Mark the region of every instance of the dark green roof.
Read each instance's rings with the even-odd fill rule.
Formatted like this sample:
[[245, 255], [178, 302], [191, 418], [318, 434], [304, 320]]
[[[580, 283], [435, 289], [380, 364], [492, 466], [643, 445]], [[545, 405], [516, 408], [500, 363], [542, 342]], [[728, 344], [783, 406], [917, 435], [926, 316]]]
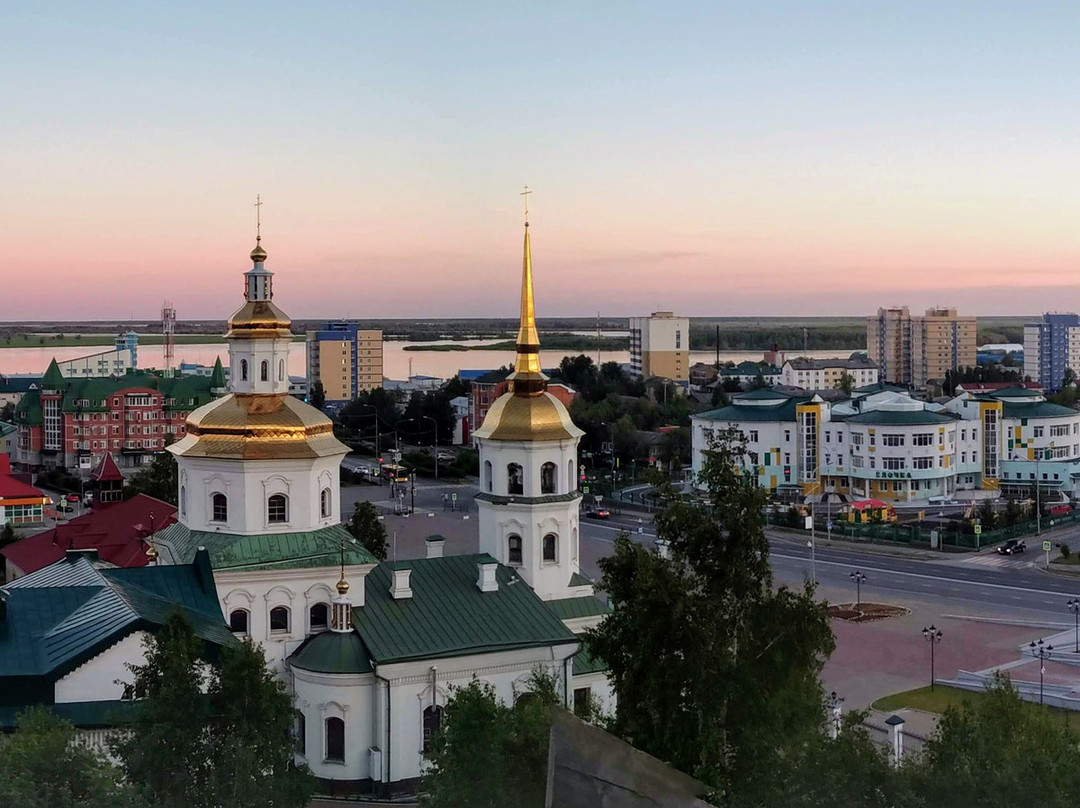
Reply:
[[589, 586], [593, 585], [593, 581], [586, 576], [579, 572], [575, 572], [571, 576], [569, 584], [570, 587]]
[[733, 367], [720, 369], [721, 376], [748, 376], [752, 375], [773, 376], [780, 375], [780, 370], [772, 366], [762, 366], [755, 362], [746, 360]]
[[570, 598], [548, 601], [547, 604], [560, 620], [564, 620], [608, 614], [611, 610], [609, 605], [596, 596], [583, 596], [585, 597]]
[[219, 354], [216, 359], [210, 378], [210, 389], [223, 389], [227, 386], [223, 366]]
[[15, 420], [18, 424], [22, 424], [32, 426], [39, 426], [43, 424], [43, 415], [40, 403], [40, 396], [39, 391], [35, 389], [26, 392], [20, 399], [15, 408]]
[[909, 388], [897, 384], [886, 382], [879, 382], [857, 388], [851, 392], [862, 394], [872, 394], [882, 392], [907, 392]]
[[1074, 416], [1078, 415], [1078, 411], [1071, 408], [1046, 401], [1032, 402], [1018, 402], [1002, 401], [1003, 416], [1007, 418], [1052, 418]]
[[1038, 391], [1022, 387], [1015, 386], [994, 390], [985, 393], [993, 398], [1021, 398], [1042, 397]]
[[573, 491], [563, 494], [552, 494], [536, 496], [529, 496], [517, 495], [511, 496], [494, 494], [486, 492], [479, 492], [474, 495], [474, 499], [495, 504], [526, 504], [530, 505], [547, 504], [562, 502], [570, 502], [582, 498], [582, 493], [578, 491]]
[[[183, 375], [164, 377], [152, 373], [134, 371], [118, 376], [65, 378], [53, 379], [50, 383], [45, 377], [40, 381], [43, 389], [58, 389], [63, 391], [61, 407], [63, 412], [103, 412], [109, 409], [107, 402], [108, 397], [133, 389], [150, 389], [160, 392], [163, 398], [163, 409], [167, 411], [190, 411], [212, 400], [211, 381], [207, 376]], [[43, 424], [39, 390], [30, 390], [21, 399], [16, 408], [16, 422], [29, 425], [39, 425]]]
[[733, 396], [733, 399], [737, 401], [748, 400], [780, 400], [789, 399], [795, 397], [790, 394], [767, 387], [757, 388], [757, 389]]
[[573, 657], [573, 676], [582, 675], [592, 673], [604, 672], [608, 670], [608, 666], [601, 660], [592, 654], [591, 650], [588, 643], [583, 635], [578, 635], [582, 642], [582, 646], [578, 653]]
[[730, 405], [714, 410], [698, 414], [693, 417], [711, 421], [749, 422], [769, 422], [796, 421], [796, 406], [811, 402], [811, 397], [798, 398], [785, 396], [775, 404], [740, 405], [738, 398]]
[[373, 670], [368, 652], [361, 638], [355, 631], [347, 632], [326, 631], [309, 637], [289, 658], [289, 662], [292, 667], [314, 672], [336, 674], [357, 674], [368, 673]]
[[377, 559], [351, 536], [343, 525], [334, 525], [312, 531], [261, 535], [244, 535], [218, 532], [194, 531], [179, 523], [173, 523], [158, 534], [157, 541], [164, 556], [179, 564], [187, 563], [194, 558], [198, 547], [206, 547], [213, 569], [288, 569], [312, 567], [335, 566], [340, 562], [340, 548], [344, 542], [346, 565], [376, 564]]
[[16, 682], [27, 678], [54, 681], [98, 654], [128, 634], [138, 630], [150, 630], [161, 625], [172, 610], [181, 609], [191, 621], [198, 636], [215, 646], [236, 642], [223, 621], [208, 557], [202, 553], [192, 564], [179, 567], [149, 567], [122, 569], [96, 569], [84, 555], [73, 555], [0, 588], [7, 605], [7, 614], [0, 636], [0, 704], [21, 704], [17, 687], [5, 687], [3, 681]]
[[843, 419], [846, 423], [887, 426], [898, 425], [923, 425], [953, 423], [957, 420], [956, 416], [941, 414], [922, 409], [923, 410], [874, 410], [847, 417]]
[[45, 374], [43, 376], [41, 385], [43, 389], [54, 390], [61, 390], [64, 384], [64, 379], [58, 365], [57, 361], [54, 357], [50, 363]]
[[[367, 576], [365, 583], [365, 606], [354, 608], [354, 625], [377, 664], [572, 643], [576, 638], [518, 574], [508, 566], [496, 565], [497, 592], [481, 592], [477, 586], [478, 562], [497, 563], [490, 555], [482, 554], [382, 563]], [[411, 598], [395, 600], [389, 593], [394, 567], [410, 569]]]
[[[109, 701], [70, 702], [45, 705], [53, 714], [79, 728], [88, 729], [113, 727], [131, 722], [135, 717], [140, 701]], [[27, 708], [23, 705], [17, 706], [0, 706], [0, 730], [11, 730], [15, 728], [17, 715]]]

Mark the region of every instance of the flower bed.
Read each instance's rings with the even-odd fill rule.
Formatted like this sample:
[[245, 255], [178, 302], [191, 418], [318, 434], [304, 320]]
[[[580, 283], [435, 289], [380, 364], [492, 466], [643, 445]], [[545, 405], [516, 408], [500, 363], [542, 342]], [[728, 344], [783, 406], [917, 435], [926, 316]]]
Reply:
[[910, 612], [907, 608], [885, 604], [864, 602], [859, 604], [850, 603], [829, 605], [827, 612], [829, 617], [857, 623], [870, 622], [905, 615]]

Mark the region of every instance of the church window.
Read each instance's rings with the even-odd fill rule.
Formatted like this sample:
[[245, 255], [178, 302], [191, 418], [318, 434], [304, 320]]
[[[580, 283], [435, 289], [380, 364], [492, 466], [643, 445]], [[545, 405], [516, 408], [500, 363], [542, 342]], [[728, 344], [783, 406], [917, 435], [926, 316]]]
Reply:
[[549, 533], [543, 537], [543, 560], [546, 562], [555, 562], [557, 559], [557, 538], [555, 534]]
[[310, 608], [310, 625], [312, 633], [324, 631], [328, 628], [328, 606], [324, 603], [317, 603]]
[[283, 359], [279, 360], [278, 379], [279, 381], [283, 381], [285, 378], [285, 363]]
[[243, 609], [236, 609], [231, 612], [229, 617], [230, 630], [234, 633], [247, 635], [249, 631], [249, 614], [247, 610]]
[[270, 610], [270, 628], [271, 634], [288, 633], [290, 629], [289, 624], [289, 611], [287, 607], [279, 606]]
[[330, 762], [345, 762], [345, 727], [343, 719], [336, 717], [331, 717], [326, 720], [326, 760]]
[[328, 487], [321, 490], [321, 517], [326, 518], [331, 517], [332, 507], [331, 491]]
[[181, 517], [186, 517], [186, 486], [180, 485], [179, 498], [180, 511]]
[[267, 361], [263, 360], [260, 367], [260, 375], [261, 381], [265, 382], [269, 381], [269, 365]]
[[295, 736], [297, 752], [301, 755], [306, 755], [306, 718], [302, 711], [296, 710]]
[[432, 741], [440, 726], [443, 709], [440, 705], [430, 705], [424, 709], [423, 718], [423, 754], [426, 756], [430, 753]]
[[508, 482], [508, 495], [519, 495], [523, 494], [523, 470], [520, 464], [512, 463], [507, 466]]
[[214, 493], [212, 496], [212, 521], [222, 522], [226, 522], [228, 517], [228, 508], [226, 495], [222, 493]]
[[518, 534], [513, 534], [508, 537], [508, 562], [512, 565], [521, 565], [523, 561], [522, 538]]
[[242, 381], [248, 381], [248, 363], [246, 359], [242, 359], [240, 364], [241, 378]]
[[491, 493], [493, 489], [492, 472], [492, 465], [491, 461], [485, 461], [483, 471], [484, 491]]
[[591, 711], [591, 688], [586, 687], [582, 688], [575, 688], [573, 694], [573, 713], [579, 717], [586, 717]]
[[284, 495], [276, 494], [268, 498], [268, 521], [272, 523], [282, 523], [288, 521], [288, 508], [287, 499]]
[[574, 461], [570, 460], [568, 463], [568, 489], [572, 492], [576, 487], [576, 480], [574, 466]]
[[547, 462], [542, 465], [541, 470], [541, 494], [553, 494], [557, 493], [556, 489], [557, 483], [557, 468], [555, 463]]

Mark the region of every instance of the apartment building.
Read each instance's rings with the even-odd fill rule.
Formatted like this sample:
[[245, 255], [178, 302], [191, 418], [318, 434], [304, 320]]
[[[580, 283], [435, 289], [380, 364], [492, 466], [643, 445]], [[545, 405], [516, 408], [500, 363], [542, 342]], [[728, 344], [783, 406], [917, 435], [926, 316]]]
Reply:
[[803, 357], [787, 360], [781, 369], [779, 382], [784, 385], [810, 390], [832, 389], [838, 387], [845, 374], [851, 378], [853, 389], [875, 384], [879, 381], [879, 368], [874, 362], [864, 358], [843, 359], [839, 358], [813, 359]]
[[661, 377], [685, 383], [689, 381], [689, 350], [690, 331], [689, 318], [676, 316], [671, 311], [657, 311], [646, 317], [635, 317], [629, 319], [631, 375], [638, 378]]
[[1080, 315], [1073, 313], [1045, 313], [1041, 321], [1026, 324], [1024, 328], [1024, 374], [1047, 390], [1056, 391], [1061, 389], [1066, 369], [1071, 367], [1075, 372], [1080, 366]]
[[357, 397], [359, 393], [383, 386], [383, 331], [360, 329], [356, 323], [344, 322], [329, 322], [320, 329], [306, 332], [307, 377], [310, 387], [322, 382], [326, 405], [339, 406]]
[[955, 309], [931, 308], [922, 315], [912, 316], [906, 307], [882, 308], [867, 319], [867, 349], [869, 358], [879, 366], [881, 380], [921, 388], [932, 380], [943, 379], [946, 372], [961, 366], [976, 365], [977, 318], [968, 316], [959, 316]]

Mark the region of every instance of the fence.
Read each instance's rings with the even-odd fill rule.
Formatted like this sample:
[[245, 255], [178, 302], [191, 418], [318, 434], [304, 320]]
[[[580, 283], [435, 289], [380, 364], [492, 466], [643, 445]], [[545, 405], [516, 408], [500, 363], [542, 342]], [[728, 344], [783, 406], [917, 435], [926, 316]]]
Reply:
[[[895, 747], [891, 729], [874, 723], [868, 720], [864, 720], [861, 725], [872, 741], [891, 750], [895, 756]], [[900, 732], [902, 736], [901, 753], [900, 758], [907, 754], [921, 752], [927, 740], [926, 736], [901, 728]]]

